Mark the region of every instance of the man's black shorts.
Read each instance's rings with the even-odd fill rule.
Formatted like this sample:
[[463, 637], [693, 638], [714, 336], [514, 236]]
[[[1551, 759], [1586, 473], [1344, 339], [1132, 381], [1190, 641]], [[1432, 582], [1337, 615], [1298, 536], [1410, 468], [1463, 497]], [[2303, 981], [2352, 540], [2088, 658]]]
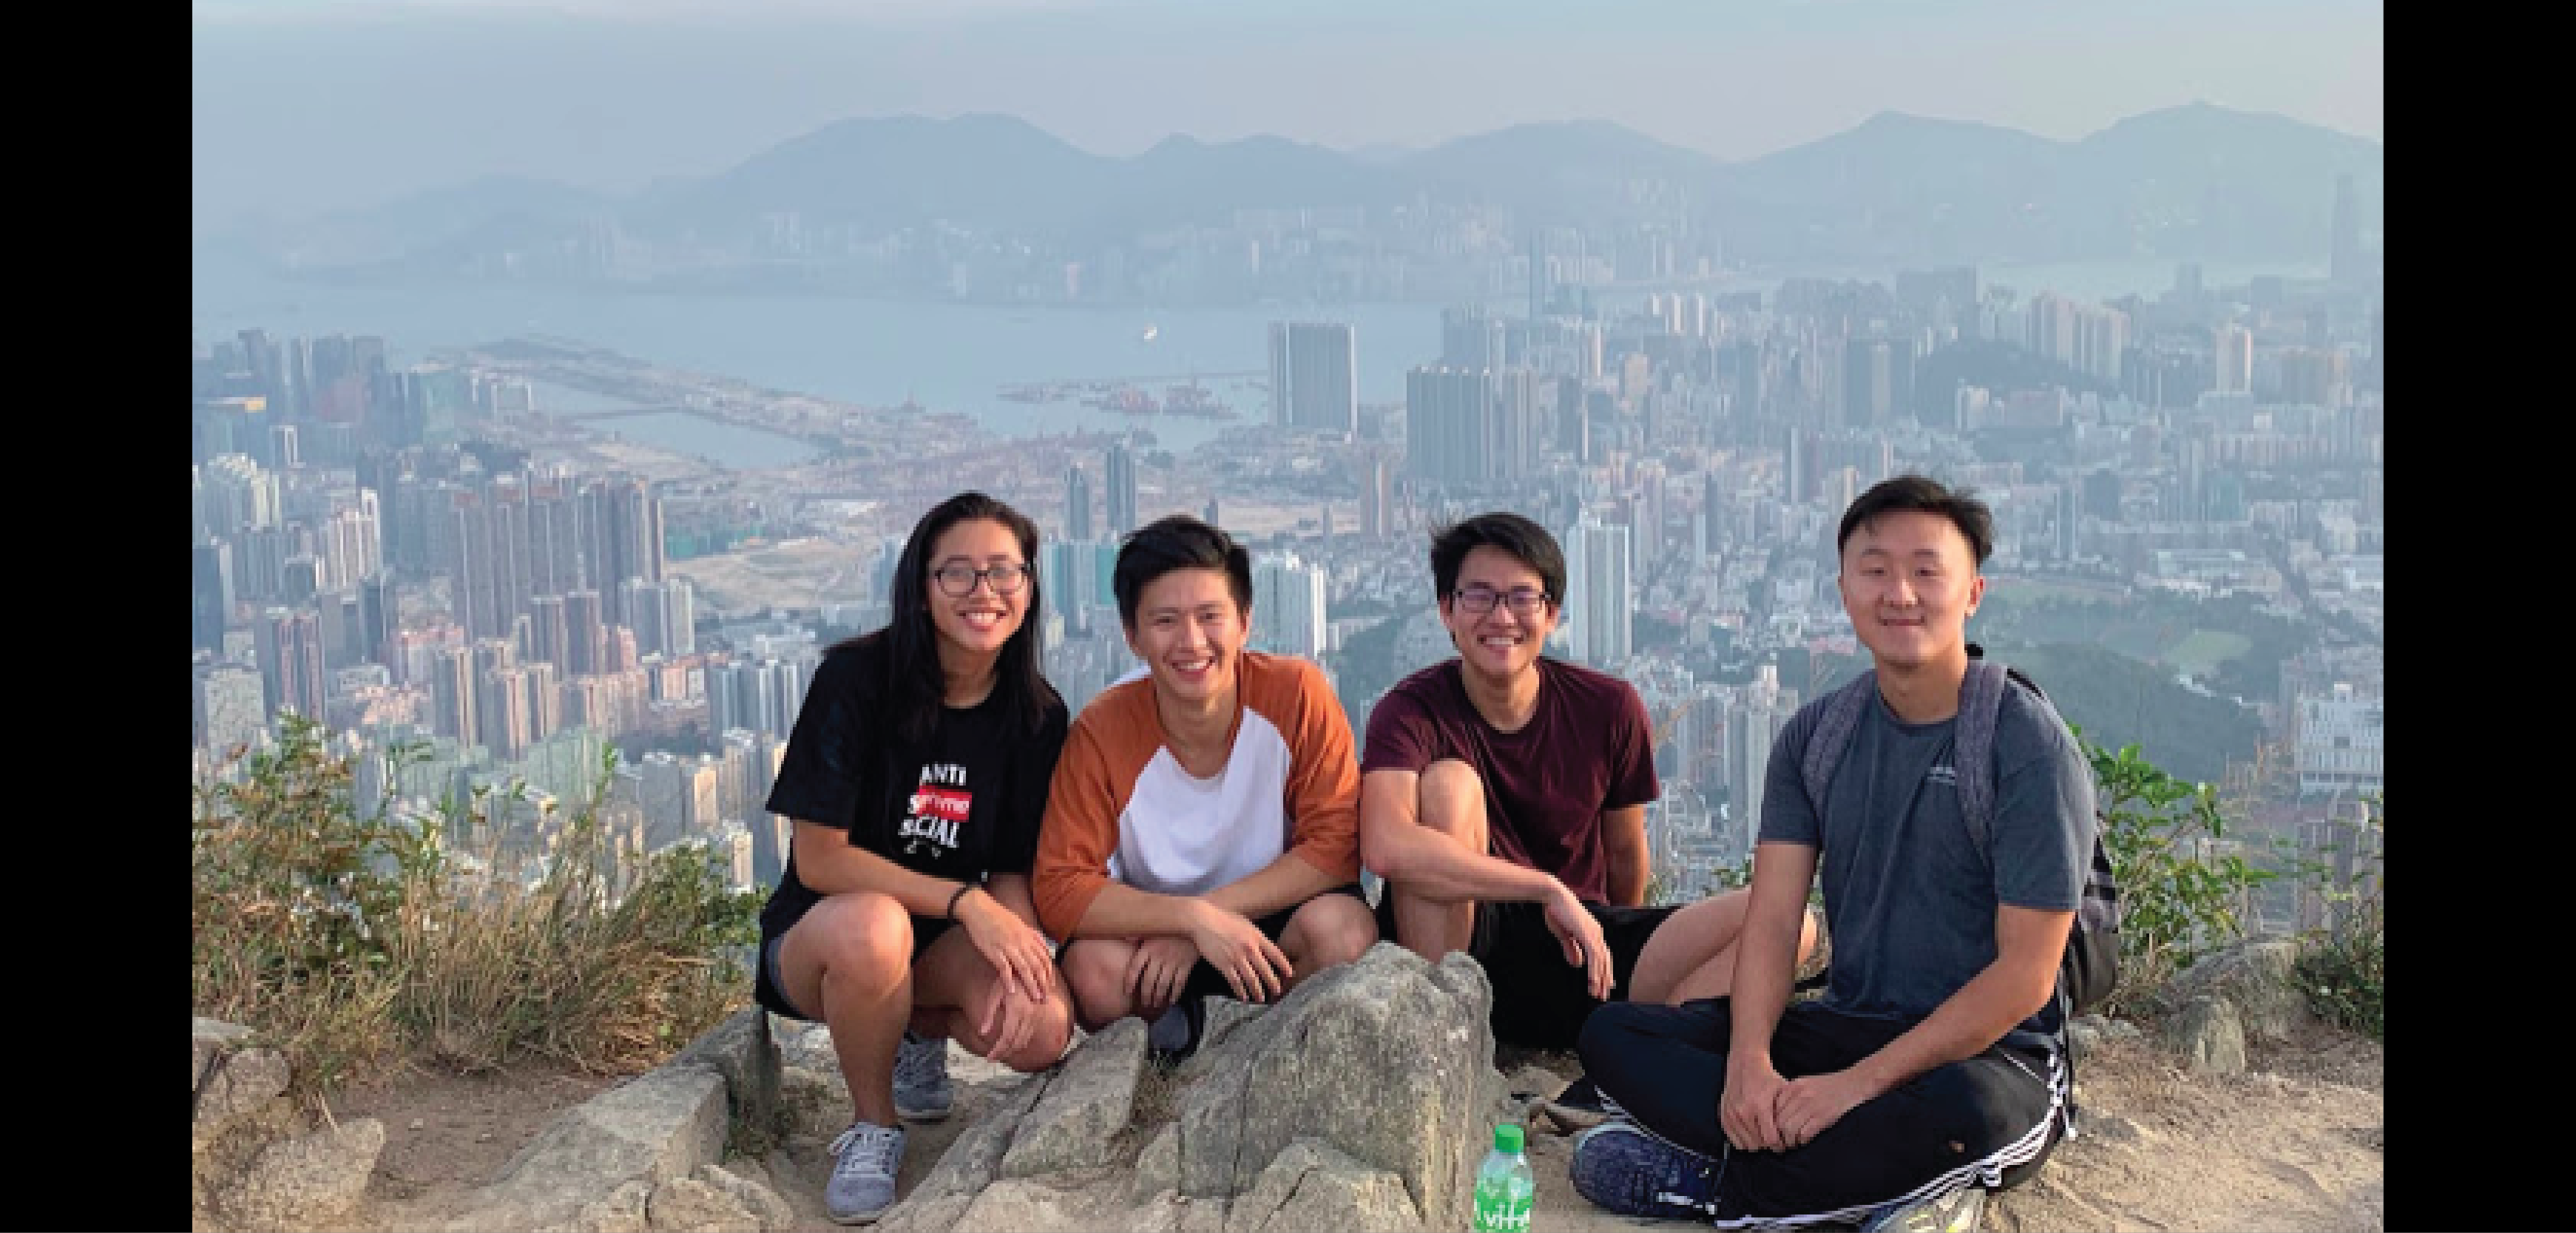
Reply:
[[[1195, 962], [1176, 1005], [1194, 998], [1212, 995], [1233, 997], [1232, 989], [1222, 973], [1202, 957]], [[1280, 940], [1295, 912], [1312, 902], [1312, 898], [1254, 919], [1255, 926], [1275, 944]], [[1361, 884], [1354, 882], [1322, 891], [1319, 895], [1342, 894], [1360, 900], [1364, 908], [1366, 903]], [[1087, 939], [1076, 939], [1065, 942], [1058, 950], [1058, 964], [1064, 964], [1064, 954]]]
[[[1536, 901], [1477, 902], [1468, 954], [1483, 966], [1493, 990], [1491, 1022], [1497, 1041], [1517, 1047], [1572, 1051], [1587, 1016], [1604, 1002], [1589, 995], [1583, 966], [1566, 962], [1562, 946], [1546, 925], [1544, 905]], [[1650, 937], [1680, 905], [1624, 907], [1585, 903], [1601, 927], [1612, 957], [1614, 978], [1610, 1001], [1626, 1001], [1629, 996], [1637, 960]], [[1376, 911], [1382, 939], [1397, 940], [1391, 894], [1383, 893]]]

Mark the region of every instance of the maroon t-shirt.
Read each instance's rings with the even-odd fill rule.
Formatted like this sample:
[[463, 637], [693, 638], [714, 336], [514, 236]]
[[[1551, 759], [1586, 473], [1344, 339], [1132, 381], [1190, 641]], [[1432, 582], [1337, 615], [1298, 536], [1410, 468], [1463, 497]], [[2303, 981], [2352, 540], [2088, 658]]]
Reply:
[[1501, 733], [1477, 712], [1465, 692], [1459, 659], [1453, 658], [1411, 674], [1377, 702], [1369, 718], [1360, 772], [1395, 769], [1420, 772], [1438, 759], [1457, 758], [1470, 763], [1484, 782], [1492, 855], [1553, 874], [1581, 899], [1601, 905], [1609, 902], [1601, 817], [1604, 812], [1652, 801], [1660, 792], [1652, 760], [1650, 723], [1641, 698], [1629, 682], [1591, 669], [1541, 656], [1537, 707], [1530, 721], [1518, 733]]

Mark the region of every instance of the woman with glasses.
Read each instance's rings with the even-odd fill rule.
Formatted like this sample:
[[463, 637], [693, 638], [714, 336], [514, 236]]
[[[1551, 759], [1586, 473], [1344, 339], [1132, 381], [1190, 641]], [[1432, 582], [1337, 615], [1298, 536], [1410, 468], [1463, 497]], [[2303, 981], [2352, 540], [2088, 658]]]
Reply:
[[764, 910], [755, 997], [770, 1012], [827, 1025], [857, 1119], [835, 1142], [825, 1207], [837, 1223], [872, 1221], [892, 1204], [906, 1135], [900, 1123], [945, 1118], [953, 1101], [945, 1063], [948, 1040], [1026, 1073], [1053, 1065], [1067, 1048], [1073, 1014], [1047, 938], [1038, 930], [1028, 879], [1052, 772], [1067, 735], [1067, 707], [1041, 673], [1039, 640], [1029, 620], [1039, 605], [1036, 525], [1015, 509], [980, 492], [963, 492], [928, 511], [915, 526], [894, 569], [889, 625], [830, 647], [814, 673], [765, 808], [793, 821], [793, 843], [780, 882]]

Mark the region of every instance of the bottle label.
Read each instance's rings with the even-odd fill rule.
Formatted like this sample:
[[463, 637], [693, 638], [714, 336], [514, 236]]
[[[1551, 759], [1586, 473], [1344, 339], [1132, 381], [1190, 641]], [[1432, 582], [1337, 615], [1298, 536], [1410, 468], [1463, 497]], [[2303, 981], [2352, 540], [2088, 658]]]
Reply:
[[1473, 1223], [1476, 1233], [1527, 1233], [1531, 1225], [1531, 1212], [1534, 1196], [1534, 1180], [1526, 1177], [1501, 1176], [1480, 1178], [1476, 1184]]

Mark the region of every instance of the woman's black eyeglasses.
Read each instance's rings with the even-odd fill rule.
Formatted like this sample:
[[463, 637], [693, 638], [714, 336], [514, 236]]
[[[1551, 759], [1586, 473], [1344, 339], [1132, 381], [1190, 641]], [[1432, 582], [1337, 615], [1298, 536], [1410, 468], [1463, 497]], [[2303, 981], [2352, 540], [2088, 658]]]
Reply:
[[972, 593], [979, 580], [988, 581], [992, 593], [1001, 596], [1013, 595], [1022, 590], [1032, 573], [1031, 566], [1025, 562], [979, 568], [958, 564], [943, 565], [931, 572], [943, 594], [953, 598], [962, 598]]

